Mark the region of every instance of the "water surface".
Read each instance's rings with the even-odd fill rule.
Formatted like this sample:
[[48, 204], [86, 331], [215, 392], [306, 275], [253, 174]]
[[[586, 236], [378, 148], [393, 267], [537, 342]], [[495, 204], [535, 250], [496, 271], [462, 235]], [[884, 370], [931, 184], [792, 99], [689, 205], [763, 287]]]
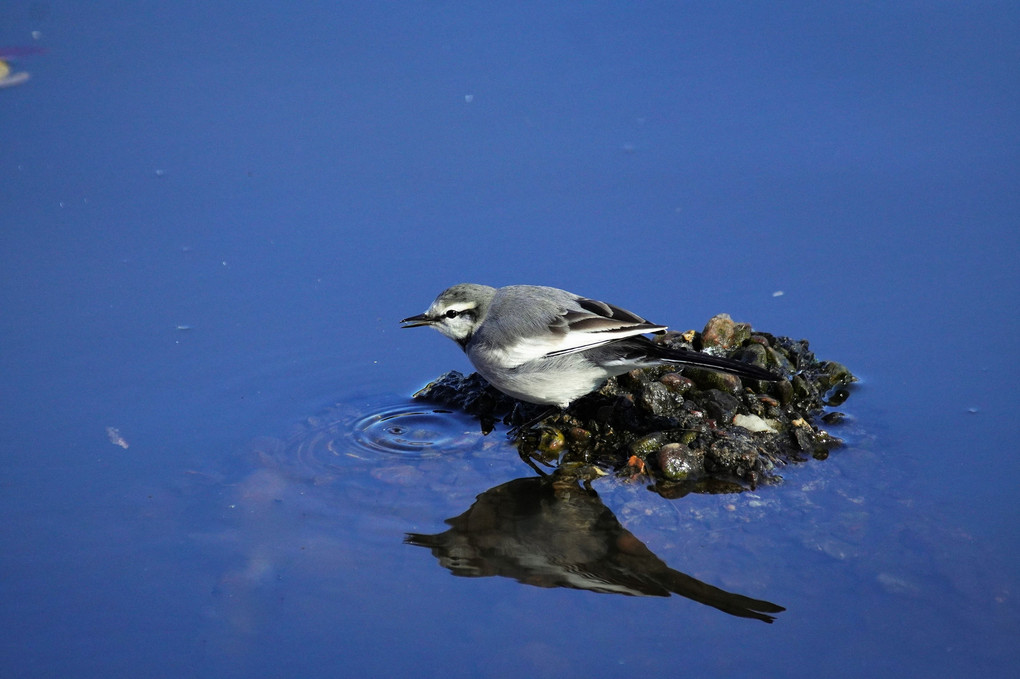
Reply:
[[[1016, 665], [1018, 543], [1012, 481], [1020, 470], [1011, 436], [1015, 399], [1018, 95], [1017, 10], [992, 4], [876, 7], [609, 5], [489, 7], [394, 3], [355, 8], [14, 3], [2, 11], [0, 47], [24, 48], [15, 65], [32, 79], [0, 91], [2, 214], [0, 346], [0, 666], [13, 676], [48, 676], [621, 676], [666, 671], [694, 676], [1007, 676]], [[447, 533], [501, 489], [533, 476], [498, 431], [485, 438], [470, 419], [410, 401], [409, 394], [444, 371], [469, 367], [456, 346], [434, 333], [401, 333], [397, 320], [422, 311], [439, 290], [461, 281], [547, 284], [602, 298], [683, 331], [723, 311], [764, 331], [808, 339], [819, 356], [846, 364], [864, 379], [844, 406], [843, 446], [828, 458], [783, 469], [784, 483], [747, 493], [662, 499], [638, 480], [601, 477], [548, 530], [588, 523], [611, 527], [585, 549], [641, 545], [668, 569], [717, 589], [783, 607], [770, 625], [685, 596], [637, 596], [556, 585], [557, 546], [529, 539], [525, 570], [497, 559], [467, 578], [450, 566], [491, 540]], [[448, 552], [407, 543], [446, 533]]]

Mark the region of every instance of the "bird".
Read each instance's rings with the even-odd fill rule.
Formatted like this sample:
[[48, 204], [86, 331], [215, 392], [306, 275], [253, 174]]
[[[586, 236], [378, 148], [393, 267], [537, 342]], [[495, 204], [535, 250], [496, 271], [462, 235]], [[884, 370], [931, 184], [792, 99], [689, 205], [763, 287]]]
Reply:
[[704, 368], [756, 380], [777, 381], [782, 378], [761, 367], [696, 351], [668, 348], [650, 340], [645, 334], [661, 333], [668, 329], [619, 307], [553, 287], [529, 285], [513, 285], [499, 288], [463, 282], [443, 290], [423, 313], [400, 320], [403, 328], [430, 326], [458, 344], [481, 376], [502, 393], [521, 401], [566, 409], [574, 401], [600, 388], [608, 379], [637, 369], [669, 364]]

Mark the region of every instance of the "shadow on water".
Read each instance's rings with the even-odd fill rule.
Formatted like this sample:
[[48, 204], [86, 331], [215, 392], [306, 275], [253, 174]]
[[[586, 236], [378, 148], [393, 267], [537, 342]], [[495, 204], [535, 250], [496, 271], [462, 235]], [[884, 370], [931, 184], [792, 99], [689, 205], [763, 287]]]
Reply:
[[674, 593], [733, 615], [771, 623], [784, 608], [775, 604], [722, 590], [669, 567], [622, 525], [591, 487], [582, 487], [577, 480], [558, 473], [552, 476], [517, 478], [480, 494], [466, 512], [445, 522], [452, 528], [435, 535], [408, 533], [406, 543], [429, 548], [443, 566], [459, 577], [504, 576], [536, 587], [561, 587], [634, 596], [669, 596]]

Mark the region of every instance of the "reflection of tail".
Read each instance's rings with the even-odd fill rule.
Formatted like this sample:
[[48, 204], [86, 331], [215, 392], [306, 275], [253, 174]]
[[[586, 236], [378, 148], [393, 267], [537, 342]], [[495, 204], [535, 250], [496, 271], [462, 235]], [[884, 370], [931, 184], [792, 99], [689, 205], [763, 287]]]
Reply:
[[672, 592], [718, 609], [734, 616], [757, 619], [771, 624], [776, 618], [768, 613], [782, 613], [786, 608], [767, 601], [759, 600], [723, 590], [707, 584], [683, 573], [670, 569], [669, 587]]
[[592, 490], [581, 489], [575, 482], [565, 483], [561, 474], [513, 480], [479, 495], [472, 507], [461, 515], [447, 520], [449, 530], [435, 535], [406, 534], [405, 543], [429, 548], [443, 567], [462, 577], [504, 576], [525, 584], [541, 587], [562, 587], [633, 596], [669, 596], [674, 593], [733, 615], [772, 623], [775, 614], [785, 610], [782, 606], [719, 589], [669, 567], [623, 526]]

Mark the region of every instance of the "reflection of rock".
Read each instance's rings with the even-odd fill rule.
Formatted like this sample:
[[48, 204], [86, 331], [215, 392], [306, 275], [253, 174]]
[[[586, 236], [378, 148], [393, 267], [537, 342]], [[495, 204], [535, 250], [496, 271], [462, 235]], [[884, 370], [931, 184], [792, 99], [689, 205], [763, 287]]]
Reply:
[[785, 610], [782, 606], [721, 590], [670, 568], [623, 526], [592, 490], [584, 489], [573, 480], [554, 476], [516, 479], [480, 494], [471, 508], [459, 516], [446, 520], [452, 528], [437, 535], [407, 534], [406, 543], [430, 548], [441, 564], [457, 576], [474, 577], [497, 575], [513, 578], [525, 584], [543, 587], [564, 587], [637, 596], [669, 596], [672, 592], [734, 615], [770, 622], [775, 618], [770, 614]]

